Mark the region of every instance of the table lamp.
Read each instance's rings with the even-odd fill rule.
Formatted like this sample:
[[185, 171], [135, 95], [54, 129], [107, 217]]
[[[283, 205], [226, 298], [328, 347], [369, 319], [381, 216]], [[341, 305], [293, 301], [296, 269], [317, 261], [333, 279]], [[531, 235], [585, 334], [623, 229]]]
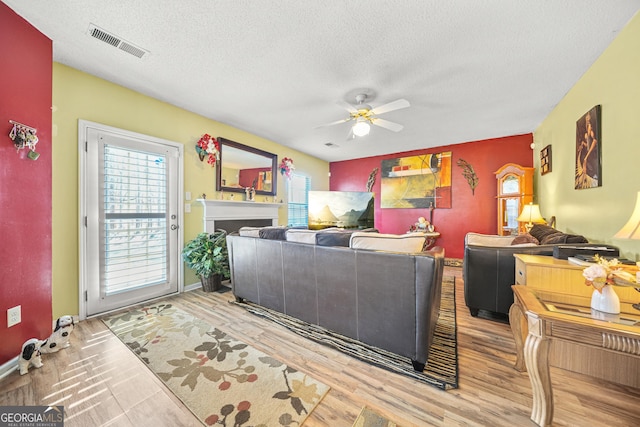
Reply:
[[[638, 192], [635, 207], [629, 219], [626, 223], [614, 236], [614, 238], [625, 239], [640, 240], [640, 192]], [[640, 304], [638, 303], [632, 305], [634, 309], [640, 310]], [[640, 283], [634, 288], [640, 293]]]
[[540, 212], [539, 205], [531, 203], [524, 205], [522, 211], [516, 220], [519, 222], [526, 222], [525, 227], [527, 233], [529, 233], [532, 228], [534, 223], [546, 223]]

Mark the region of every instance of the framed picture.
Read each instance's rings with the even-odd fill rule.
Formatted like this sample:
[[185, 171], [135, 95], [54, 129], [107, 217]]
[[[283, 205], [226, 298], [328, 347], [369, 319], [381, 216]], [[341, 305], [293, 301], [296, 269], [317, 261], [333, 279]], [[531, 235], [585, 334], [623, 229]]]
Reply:
[[426, 209], [432, 206], [436, 208], [451, 208], [452, 204], [451, 189], [451, 157], [451, 151], [445, 152], [382, 160], [381, 165], [381, 208], [413, 208]]
[[551, 165], [552, 167], [551, 158], [551, 145], [548, 145], [542, 149], [540, 153], [540, 175], [544, 175], [549, 172], [551, 172]]
[[576, 123], [576, 152], [575, 175], [575, 189], [584, 189], [598, 187], [602, 186], [601, 153], [601, 106], [597, 105], [582, 116]]

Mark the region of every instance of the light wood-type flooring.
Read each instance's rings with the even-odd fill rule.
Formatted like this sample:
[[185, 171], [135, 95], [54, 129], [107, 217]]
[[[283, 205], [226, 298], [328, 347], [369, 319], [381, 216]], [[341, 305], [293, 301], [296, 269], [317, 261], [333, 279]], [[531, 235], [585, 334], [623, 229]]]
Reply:
[[[464, 304], [461, 268], [447, 267], [446, 274], [456, 275], [456, 293], [459, 363], [459, 389], [444, 391], [367, 364], [310, 341], [228, 303], [233, 298], [231, 292], [217, 293], [190, 292], [170, 299], [176, 305], [193, 313], [236, 338], [301, 370], [330, 385], [331, 389], [306, 421], [305, 426], [350, 427], [365, 404], [403, 426], [534, 426], [529, 419], [532, 397], [528, 375], [514, 370], [514, 343], [508, 323], [471, 317]], [[90, 319], [77, 324], [71, 338], [71, 347], [43, 357], [44, 366], [21, 377], [16, 371], [0, 381], [0, 405], [64, 405], [66, 413], [65, 426], [196, 426], [201, 424], [189, 411], [100, 320]], [[554, 426], [640, 426], [640, 389], [628, 388], [553, 368], [551, 372], [555, 403]]]

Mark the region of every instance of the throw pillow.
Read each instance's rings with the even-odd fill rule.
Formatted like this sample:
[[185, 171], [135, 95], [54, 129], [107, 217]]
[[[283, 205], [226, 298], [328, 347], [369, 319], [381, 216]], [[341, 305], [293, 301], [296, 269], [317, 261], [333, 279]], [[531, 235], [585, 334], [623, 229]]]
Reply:
[[521, 234], [515, 237], [513, 241], [512, 240], [511, 245], [532, 244], [539, 245], [540, 243], [537, 239], [530, 234], [526, 233], [525, 234]]
[[260, 237], [259, 232], [262, 227], [258, 227], [244, 226], [245, 227], [241, 227], [238, 231], [238, 234], [243, 237], [252, 237], [256, 238]]
[[561, 233], [560, 231], [554, 228], [544, 224], [535, 224], [530, 231], [529, 234], [534, 237], [542, 244], [545, 237], [552, 234]]
[[286, 235], [287, 227], [283, 226], [267, 226], [269, 227], [264, 227], [259, 230], [259, 237], [263, 239], [278, 240], [286, 240]]
[[320, 230], [298, 229], [291, 229], [286, 231], [286, 240], [290, 242], [309, 244], [316, 244], [316, 235]]
[[348, 230], [336, 229], [325, 229], [315, 235], [315, 243], [319, 246], [332, 246], [349, 247], [351, 235], [355, 232], [378, 232], [378, 229], [372, 228], [358, 230], [352, 229]]

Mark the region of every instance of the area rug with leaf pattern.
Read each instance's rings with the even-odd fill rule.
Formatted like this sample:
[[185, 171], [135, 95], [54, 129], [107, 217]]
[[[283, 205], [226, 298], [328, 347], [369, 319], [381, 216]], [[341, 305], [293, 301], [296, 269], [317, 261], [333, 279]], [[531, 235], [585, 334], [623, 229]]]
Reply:
[[331, 347], [364, 361], [429, 384], [444, 390], [458, 388], [457, 332], [455, 298], [455, 276], [444, 276], [442, 283], [441, 301], [439, 317], [435, 329], [433, 342], [429, 352], [427, 363], [423, 372], [418, 372], [414, 370], [410, 359], [361, 342], [321, 327], [250, 302], [230, 301], [235, 304], [242, 306], [251, 313], [266, 318], [291, 330], [302, 336]]
[[394, 422], [389, 420], [369, 407], [365, 406], [361, 411], [359, 415], [351, 427], [400, 427]]
[[272, 357], [257, 350], [169, 303], [160, 302], [120, 314], [102, 318], [107, 327], [141, 359], [204, 424], [227, 426], [300, 426], [328, 391], [328, 386]]

